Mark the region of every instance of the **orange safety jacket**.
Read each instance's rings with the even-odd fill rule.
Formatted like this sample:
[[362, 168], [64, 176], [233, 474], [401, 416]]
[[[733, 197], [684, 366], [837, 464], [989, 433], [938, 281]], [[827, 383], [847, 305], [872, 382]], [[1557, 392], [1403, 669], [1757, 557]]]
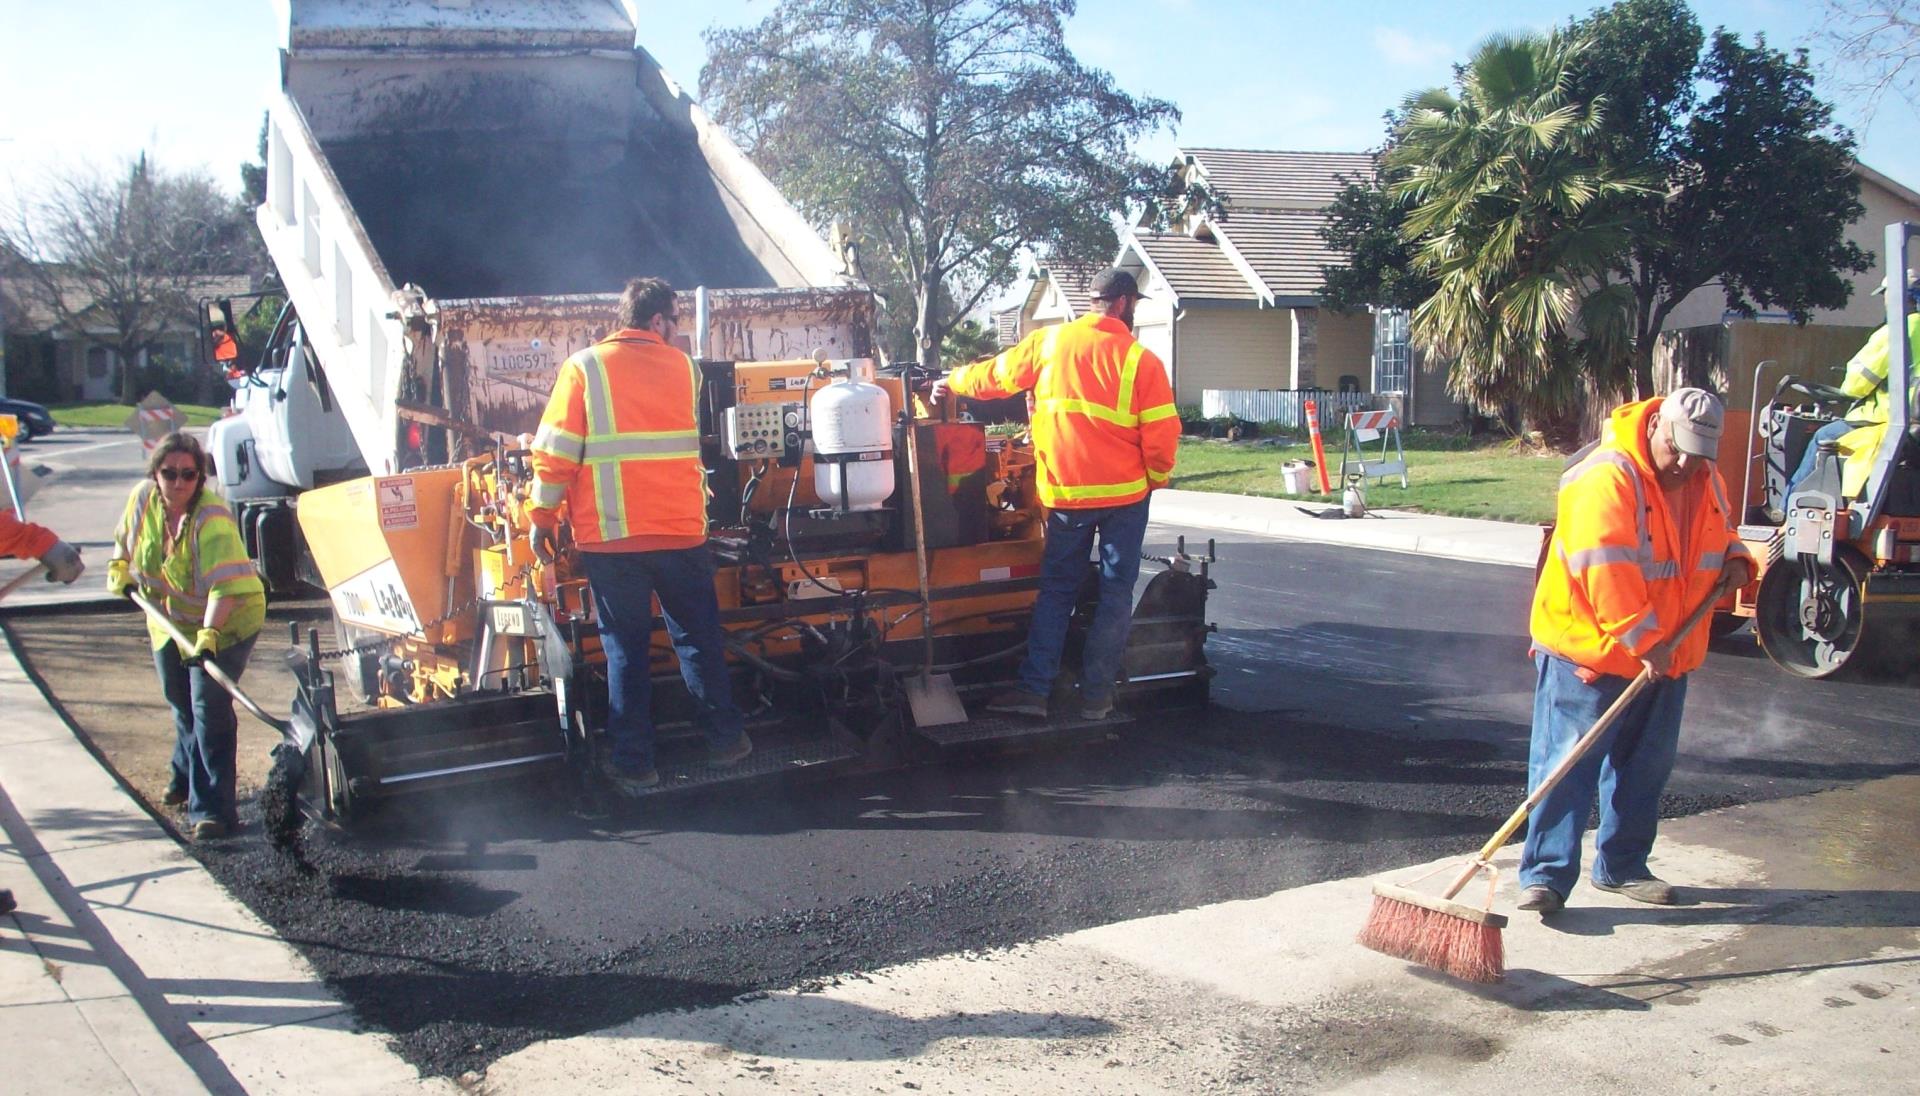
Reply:
[[[1600, 445], [1561, 477], [1556, 522], [1533, 601], [1530, 628], [1533, 645], [1598, 673], [1632, 677], [1641, 671], [1640, 657], [1666, 639], [1714, 587], [1728, 558], [1751, 557], [1730, 521], [1724, 485], [1718, 469], [1710, 464], [1685, 484], [1683, 512], [1693, 516], [1689, 527], [1682, 529], [1656, 476], [1646, 434], [1647, 423], [1663, 401], [1658, 397], [1618, 407], [1606, 425]], [[1698, 667], [1705, 659], [1710, 629], [1700, 625], [1674, 647], [1668, 677], [1679, 677]]]
[[0, 498], [0, 518], [0, 557], [25, 559], [42, 557], [58, 543], [58, 536], [47, 528], [20, 520], [13, 510], [10, 499]]
[[1030, 389], [1033, 403], [1031, 426], [1037, 465], [1037, 486], [1040, 503], [1052, 509], [1089, 509], [1127, 505], [1145, 498], [1150, 490], [1167, 486], [1175, 463], [1180, 426], [1165, 368], [1160, 359], [1136, 340], [1123, 321], [1091, 313], [1079, 319], [1037, 331], [997, 357], [956, 370], [948, 379], [949, 389], [964, 397], [984, 399], [1003, 398]]
[[644, 550], [698, 546], [706, 538], [706, 474], [701, 462], [697, 412], [698, 374], [690, 358], [648, 330], [623, 329], [569, 358], [561, 368], [532, 446], [535, 481], [531, 492], [529, 520], [549, 529], [559, 521], [559, 506], [566, 501], [576, 542], [587, 550]]

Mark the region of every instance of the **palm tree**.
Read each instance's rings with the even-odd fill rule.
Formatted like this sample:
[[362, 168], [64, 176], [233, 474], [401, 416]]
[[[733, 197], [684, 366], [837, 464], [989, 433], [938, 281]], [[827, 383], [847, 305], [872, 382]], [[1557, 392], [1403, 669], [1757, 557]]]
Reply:
[[1406, 171], [1390, 192], [1411, 208], [1400, 231], [1414, 249], [1414, 266], [1437, 283], [1436, 292], [1413, 312], [1413, 336], [1421, 348], [1454, 361], [1449, 384], [1455, 395], [1487, 413], [1515, 406], [1528, 426], [1562, 425], [1578, 400], [1583, 370], [1624, 362], [1632, 298], [1605, 278], [1606, 265], [1627, 246], [1622, 198], [1648, 192], [1648, 184], [1609, 165], [1599, 146], [1605, 99], [1578, 101], [1569, 96], [1569, 75], [1584, 43], [1557, 32], [1544, 35], [1496, 35], [1482, 43], [1456, 77], [1456, 92], [1435, 87], [1405, 100], [1386, 164]]

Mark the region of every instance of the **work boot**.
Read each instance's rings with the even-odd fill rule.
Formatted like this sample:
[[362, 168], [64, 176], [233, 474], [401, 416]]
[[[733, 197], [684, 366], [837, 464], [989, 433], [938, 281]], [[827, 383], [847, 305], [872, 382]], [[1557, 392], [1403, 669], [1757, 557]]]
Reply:
[[229, 831], [227, 824], [216, 819], [208, 819], [194, 823], [191, 828], [191, 840], [196, 843], [220, 839], [226, 837]]
[[1114, 697], [1109, 693], [1106, 697], [1096, 697], [1082, 696], [1080, 710], [1083, 718], [1091, 720], [1101, 720], [1107, 718], [1112, 712], [1114, 708]]
[[188, 792], [184, 786], [169, 785], [162, 798], [163, 805], [171, 807], [185, 804], [188, 800]]
[[1019, 688], [1012, 688], [997, 694], [985, 705], [988, 712], [1024, 715], [1044, 719], [1049, 716], [1048, 697]]
[[1591, 880], [1593, 886], [1599, 889], [1619, 894], [1639, 902], [1664, 906], [1675, 905], [1677, 896], [1674, 888], [1664, 881], [1650, 876], [1614, 884], [1602, 882], [1596, 879]]
[[660, 784], [660, 777], [657, 769], [651, 766], [635, 769], [620, 766], [609, 760], [602, 764], [602, 773], [620, 795], [632, 798]]
[[1557, 912], [1564, 908], [1565, 900], [1558, 892], [1545, 885], [1535, 885], [1525, 888], [1517, 909], [1547, 914]]
[[4, 915], [12, 912], [18, 907], [13, 892], [9, 889], [0, 889], [0, 915]]
[[752, 753], [753, 747], [748, 735], [743, 730], [733, 745], [722, 750], [709, 752], [709, 764], [716, 768], [729, 768], [739, 763]]

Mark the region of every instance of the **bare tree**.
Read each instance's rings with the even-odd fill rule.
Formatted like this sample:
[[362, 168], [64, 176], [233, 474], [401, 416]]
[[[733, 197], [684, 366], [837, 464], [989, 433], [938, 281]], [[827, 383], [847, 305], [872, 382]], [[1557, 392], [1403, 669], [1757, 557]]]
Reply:
[[1920, 106], [1920, 2], [1909, 0], [1821, 0], [1825, 16], [1815, 38], [1832, 54], [1821, 75], [1845, 91], [1860, 98], [1870, 113], [1888, 92], [1896, 93], [1913, 105]]
[[197, 324], [196, 299], [206, 276], [244, 270], [254, 230], [237, 204], [202, 173], [169, 174], [151, 165], [143, 154], [115, 176], [86, 168], [55, 175], [0, 216], [0, 262], [16, 295], [32, 295], [63, 327], [80, 332], [101, 332], [94, 340], [115, 350], [120, 362], [119, 388], [124, 403], [137, 401], [138, 366], [142, 353], [154, 350], [168, 332]]

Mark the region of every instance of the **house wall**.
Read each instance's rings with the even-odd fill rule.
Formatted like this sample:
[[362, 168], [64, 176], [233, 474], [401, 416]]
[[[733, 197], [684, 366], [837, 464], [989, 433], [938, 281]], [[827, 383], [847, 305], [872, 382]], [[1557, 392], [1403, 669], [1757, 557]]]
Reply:
[[1200, 404], [1204, 389], [1283, 389], [1293, 387], [1293, 319], [1291, 310], [1188, 307], [1176, 326], [1175, 345], [1177, 360], [1175, 383], [1177, 404]]
[[[1884, 230], [1889, 223], [1900, 221], [1920, 221], [1920, 208], [1873, 181], [1862, 178], [1859, 197], [1866, 212], [1846, 229], [1847, 238], [1873, 257], [1873, 266], [1866, 272], [1852, 276], [1853, 292], [1845, 309], [1815, 311], [1811, 323], [1850, 326], [1877, 326], [1885, 322], [1884, 300], [1872, 293], [1884, 276]], [[1720, 283], [1714, 282], [1692, 293], [1676, 307], [1662, 327], [1665, 332], [1721, 323], [1725, 307], [1725, 295]]]
[[1343, 374], [1358, 379], [1360, 392], [1372, 391], [1373, 318], [1369, 313], [1343, 314], [1316, 308], [1317, 318], [1315, 329], [1314, 384], [1322, 388], [1338, 391]]

